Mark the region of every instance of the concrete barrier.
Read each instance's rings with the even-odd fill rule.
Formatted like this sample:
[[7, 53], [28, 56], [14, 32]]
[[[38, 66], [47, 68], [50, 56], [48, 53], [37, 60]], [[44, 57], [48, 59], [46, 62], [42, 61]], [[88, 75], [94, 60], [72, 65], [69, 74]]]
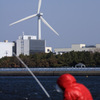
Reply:
[[[45, 75], [52, 76], [56, 76], [61, 75], [65, 73], [69, 73], [73, 75], [100, 75], [100, 68], [30, 68], [33, 73], [38, 76], [47, 76]], [[13, 76], [24, 76], [25, 75], [26, 76], [31, 75], [26, 68], [0, 68], [0, 75], [3, 76], [10, 76], [8, 75]]]

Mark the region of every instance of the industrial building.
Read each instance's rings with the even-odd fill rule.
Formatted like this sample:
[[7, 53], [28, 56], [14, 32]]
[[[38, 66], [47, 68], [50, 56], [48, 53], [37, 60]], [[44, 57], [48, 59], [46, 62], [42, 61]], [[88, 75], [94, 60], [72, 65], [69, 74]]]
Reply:
[[36, 36], [30, 35], [24, 35], [24, 33], [21, 37], [20, 35], [17, 40], [13, 42], [8, 42], [8, 40], [3, 41], [5, 42], [0, 42], [0, 58], [7, 56], [9, 57], [13, 56], [13, 51], [18, 57], [20, 54], [27, 55], [28, 55], [36, 53], [47, 53], [52, 52], [52, 47], [46, 47], [46, 41], [44, 40], [37, 40]]
[[43, 53], [47, 53], [52, 52], [52, 48], [50, 47], [46, 47], [46, 41], [44, 40], [38, 40], [37, 41], [36, 36], [28, 35], [24, 35], [24, 33], [21, 37], [20, 35], [18, 39], [16, 42], [16, 53], [18, 57], [20, 54], [26, 55], [30, 55], [31, 54], [43, 52]]
[[11, 57], [13, 54], [13, 49], [14, 43], [12, 42], [8, 42], [8, 40], [3, 41], [5, 42], [0, 42], [0, 58], [7, 56], [7, 57]]
[[97, 44], [94, 46], [95, 45], [91, 45], [87, 46], [86, 44], [72, 44], [72, 47], [70, 48], [58, 48], [54, 49], [54, 52], [57, 54], [61, 54], [72, 51], [89, 51], [96, 52], [94, 51], [100, 52], [100, 44]]

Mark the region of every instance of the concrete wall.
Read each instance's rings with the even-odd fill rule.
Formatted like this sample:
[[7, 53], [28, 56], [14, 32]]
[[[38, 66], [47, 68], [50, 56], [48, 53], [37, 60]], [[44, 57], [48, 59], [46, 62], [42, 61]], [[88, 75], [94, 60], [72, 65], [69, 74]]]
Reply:
[[29, 45], [30, 41], [28, 40], [24, 40], [24, 55], [29, 55], [29, 49], [30, 51]]
[[100, 44], [96, 44], [96, 48], [100, 48]]
[[85, 44], [73, 44], [72, 47], [72, 49], [83, 48], [85, 48]]
[[16, 53], [18, 57], [21, 53], [21, 40], [17, 40], [16, 43]]

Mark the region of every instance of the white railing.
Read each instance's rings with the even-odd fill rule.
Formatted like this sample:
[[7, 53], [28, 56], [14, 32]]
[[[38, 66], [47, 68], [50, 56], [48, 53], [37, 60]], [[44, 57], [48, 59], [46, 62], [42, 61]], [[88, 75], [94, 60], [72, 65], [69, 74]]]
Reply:
[[[31, 71], [100, 71], [100, 68], [30, 68]], [[27, 69], [25, 68], [0, 68], [0, 71], [27, 71]]]

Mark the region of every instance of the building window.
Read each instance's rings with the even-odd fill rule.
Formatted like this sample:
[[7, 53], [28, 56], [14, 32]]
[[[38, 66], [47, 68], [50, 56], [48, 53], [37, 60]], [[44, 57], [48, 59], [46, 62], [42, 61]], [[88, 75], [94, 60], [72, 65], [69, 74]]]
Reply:
[[47, 49], [48, 52], [50, 52], [50, 49]]

